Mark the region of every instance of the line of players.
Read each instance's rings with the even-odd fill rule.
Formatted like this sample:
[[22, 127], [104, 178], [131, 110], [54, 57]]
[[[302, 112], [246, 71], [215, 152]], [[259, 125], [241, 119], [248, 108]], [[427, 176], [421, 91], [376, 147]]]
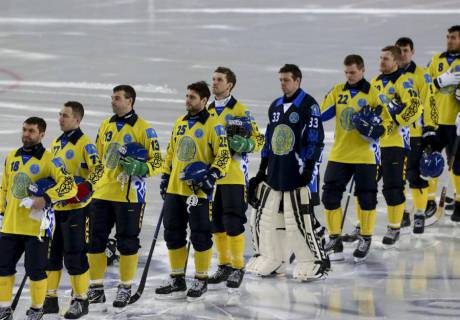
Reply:
[[[187, 87], [186, 104], [187, 114], [177, 119], [163, 161], [155, 130], [133, 110], [136, 94], [132, 87], [125, 85], [115, 87], [112, 96], [113, 115], [101, 124], [95, 144], [78, 128], [84, 113], [81, 103], [69, 101], [60, 111], [59, 122], [63, 134], [53, 141], [50, 153], [40, 144], [47, 128], [44, 120], [37, 117], [28, 118], [23, 125], [22, 147], [8, 154], [3, 171], [0, 208], [1, 214], [0, 261], [0, 319], [12, 319], [11, 301], [16, 264], [24, 252], [26, 273], [29, 277], [32, 305], [27, 314], [27, 319], [40, 319], [44, 312], [55, 313], [59, 311], [57, 295], [63, 260], [70, 275], [73, 293], [71, 305], [64, 318], [76, 319], [88, 313], [88, 304], [105, 303], [103, 279], [107, 268], [106, 245], [112, 227], [116, 227], [117, 248], [120, 253], [120, 282], [113, 306], [121, 309], [128, 304], [138, 261], [139, 239], [146, 196], [145, 177], [162, 173], [161, 194], [165, 201], [163, 207], [165, 235], [171, 267], [171, 281], [155, 290], [158, 298], [201, 298], [207, 289], [207, 284], [216, 285], [225, 282], [228, 288], [239, 288], [244, 275], [244, 227], [248, 200], [257, 208], [251, 222], [256, 255], [249, 261], [246, 270], [264, 276], [282, 272], [292, 252], [295, 256], [294, 278], [305, 281], [324, 278], [331, 267], [324, 246], [340, 258], [342, 219], [340, 203], [346, 185], [353, 176], [356, 187], [359, 243], [354, 253], [355, 260], [361, 261], [367, 258], [376, 215], [377, 165], [381, 161], [379, 173], [383, 177], [385, 198], [388, 206], [388, 230], [383, 242], [392, 246], [397, 240], [405, 205], [404, 187], [405, 157], [410, 145], [408, 172], [416, 210], [414, 228], [422, 231], [428, 194], [426, 183], [419, 178], [419, 161], [425, 148], [451, 153], [456, 133], [455, 120], [459, 107], [454, 91], [460, 80], [460, 26], [453, 26], [448, 33], [448, 51], [434, 57], [426, 73], [412, 62], [413, 45], [409, 38], [401, 38], [395, 46], [385, 47], [381, 53], [381, 75], [369, 83], [364, 78], [364, 62], [359, 55], [348, 55], [344, 62], [347, 82], [336, 86], [329, 92], [320, 107], [312, 97], [300, 88], [302, 75], [298, 66], [286, 64], [279, 72], [283, 96], [275, 100], [268, 109], [269, 121], [264, 137], [259, 131], [252, 114], [230, 94], [236, 83], [236, 77], [230, 69], [221, 67], [214, 71], [212, 91], [216, 99], [207, 107], [211, 92], [205, 82], [196, 82]], [[324, 132], [321, 122], [336, 117], [335, 142], [327, 165], [322, 197], [331, 241], [325, 246], [325, 231], [315, 217], [313, 207], [319, 203], [317, 175], [322, 156]], [[191, 231], [190, 240], [195, 252], [195, 280], [188, 291], [185, 280], [185, 266], [187, 259], [187, 222]], [[56, 224], [53, 238], [42, 235], [45, 208], [54, 203]], [[262, 158], [258, 174], [248, 182], [248, 153], [261, 150]], [[57, 184], [36, 197], [29, 186], [45, 177], [52, 177]], [[213, 240], [216, 245], [219, 263], [216, 273], [208, 278]], [[454, 185], [460, 187], [460, 162], [456, 158], [454, 164]], [[89, 242], [85, 244], [85, 217], [89, 217]], [[460, 218], [460, 201], [456, 202], [452, 220]], [[120, 156], [121, 148], [138, 144], [124, 156]], [[25, 206], [24, 200], [32, 193], [31, 204]], [[290, 248], [283, 247], [285, 237]], [[135, 156], [144, 151], [145, 157]], [[409, 142], [409, 125], [412, 135]]]

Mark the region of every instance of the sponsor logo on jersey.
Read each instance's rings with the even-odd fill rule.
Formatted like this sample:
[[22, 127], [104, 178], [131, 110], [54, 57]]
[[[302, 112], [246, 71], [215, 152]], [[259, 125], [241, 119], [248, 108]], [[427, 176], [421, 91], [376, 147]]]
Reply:
[[289, 116], [289, 121], [294, 124], [295, 122], [296, 124], [299, 120], [299, 118], [300, 118], [298, 113], [296, 112], [292, 112]]
[[293, 130], [289, 126], [284, 124], [281, 124], [275, 127], [271, 141], [272, 147], [274, 154], [279, 155], [285, 155], [290, 153], [293, 149], [295, 142], [295, 136]]
[[176, 153], [178, 160], [182, 162], [189, 162], [193, 160], [194, 160], [196, 154], [197, 148], [194, 140], [189, 136], [182, 136], [178, 143], [178, 145]]
[[65, 155], [67, 160], [68, 158], [69, 160], [74, 158], [75, 154], [73, 150], [67, 150]]
[[345, 107], [340, 114], [340, 124], [342, 128], [346, 131], [350, 131], [354, 129], [355, 128], [351, 120], [353, 115], [355, 112], [355, 110], [351, 107]]
[[204, 133], [202, 129], [201, 128], [197, 128], [199, 129], [196, 129], [194, 133], [195, 137], [199, 139], [203, 137]]

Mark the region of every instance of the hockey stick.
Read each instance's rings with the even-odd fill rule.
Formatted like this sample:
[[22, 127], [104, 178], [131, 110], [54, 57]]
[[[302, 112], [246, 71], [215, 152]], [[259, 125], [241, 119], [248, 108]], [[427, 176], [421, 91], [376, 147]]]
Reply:
[[11, 309], [14, 311], [16, 308], [20, 299], [21, 294], [26, 282], [27, 278], [28, 278], [27, 274], [25, 274], [17, 291], [11, 306]]
[[352, 178], [349, 189], [346, 202], [345, 207], [343, 214], [341, 225], [341, 229], [339, 230], [343, 230], [343, 228], [347, 212], [351, 196], [353, 189], [354, 182], [354, 178]]
[[444, 214], [445, 201], [446, 199], [447, 188], [450, 178], [450, 174], [452, 170], [453, 164], [457, 151], [460, 141], [460, 136], [456, 136], [453, 147], [452, 154], [449, 156], [448, 161], [448, 174], [449, 176], [447, 181], [443, 186], [441, 193], [439, 204], [439, 205], [435, 214], [436, 220], [433, 224], [437, 222], [441, 219]]
[[155, 231], [151, 245], [148, 257], [145, 265], [144, 268], [141, 279], [138, 286], [136, 293], [130, 297], [129, 304], [132, 304], [136, 302], [141, 296], [144, 290], [146, 282], [150, 264], [156, 243], [159, 233], [163, 218], [163, 210], [161, 210], [160, 214]]
[[186, 274], [187, 271], [188, 261], [190, 253], [191, 241], [188, 241], [187, 248], [187, 252], [185, 264], [184, 270], [184, 274]]

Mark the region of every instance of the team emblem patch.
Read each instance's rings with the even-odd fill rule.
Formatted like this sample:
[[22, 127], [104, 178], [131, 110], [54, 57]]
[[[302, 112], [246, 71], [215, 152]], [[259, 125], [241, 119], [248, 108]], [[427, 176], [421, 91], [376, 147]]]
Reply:
[[39, 173], [40, 172], [40, 168], [38, 164], [32, 164], [30, 167], [30, 172], [35, 175]]
[[64, 165], [64, 161], [59, 157], [55, 158], [54, 159], [53, 157], [52, 162], [57, 168], [59, 168]]
[[146, 129], [146, 132], [147, 138], [151, 139], [153, 138], [157, 138], [157, 136], [156, 132], [153, 128], [150, 128]]
[[313, 116], [320, 117], [321, 115], [320, 108], [318, 104], [315, 104], [311, 106], [311, 111]]
[[428, 84], [432, 83], [432, 79], [429, 74], [425, 73], [424, 76], [425, 82]]
[[361, 97], [358, 101], [358, 106], [362, 108], [363, 107], [367, 105], [367, 103], [366, 99], [362, 98]]
[[93, 144], [87, 144], [85, 147], [86, 152], [91, 155], [92, 154], [93, 154], [97, 153], [97, 149], [95, 145]]
[[71, 159], [73, 159], [74, 155], [75, 155], [73, 150], [68, 150], [66, 153], [66, 158], [70, 160]]
[[14, 198], [18, 199], [22, 199], [28, 196], [28, 188], [29, 186], [32, 182], [29, 176], [22, 172], [20, 172], [15, 175], [13, 179], [12, 190], [12, 194]]
[[285, 124], [281, 124], [275, 127], [271, 141], [272, 147], [274, 154], [279, 155], [285, 155], [290, 153], [293, 149], [295, 141], [295, 136], [291, 128]]
[[105, 156], [105, 163], [107, 168], [112, 169], [116, 168], [118, 166], [120, 158], [119, 150], [121, 146], [120, 144], [116, 142], [111, 142], [113, 143], [110, 143], [107, 149]]
[[224, 126], [220, 125], [218, 125], [214, 127], [214, 129], [217, 135], [220, 136], [224, 135], [226, 134], [226, 130], [225, 130]]
[[178, 147], [176, 153], [178, 160], [184, 162], [189, 162], [195, 159], [196, 151], [197, 149], [194, 141], [191, 137], [187, 136], [182, 136], [178, 143]]
[[197, 128], [199, 129], [196, 129], [194, 133], [195, 137], [199, 139], [199, 138], [203, 137], [204, 132], [203, 131], [201, 128]]
[[389, 94], [394, 94], [395, 92], [395, 88], [394, 87], [390, 87], [388, 90]]
[[340, 117], [340, 124], [343, 129], [347, 131], [350, 131], [354, 129], [355, 128], [351, 120], [352, 117], [355, 112], [355, 110], [351, 107], [347, 107], [341, 112]]
[[296, 112], [294, 112], [290, 114], [289, 117], [289, 121], [294, 124], [295, 122], [296, 124], [299, 120], [299, 114]]
[[124, 143], [126, 144], [131, 143], [133, 139], [131, 135], [127, 134], [125, 134], [123, 138]]

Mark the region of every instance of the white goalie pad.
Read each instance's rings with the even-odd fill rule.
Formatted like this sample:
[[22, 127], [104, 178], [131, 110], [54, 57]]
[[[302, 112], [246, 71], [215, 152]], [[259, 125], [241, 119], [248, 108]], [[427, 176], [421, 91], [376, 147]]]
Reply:
[[325, 230], [316, 219], [310, 210], [309, 206], [310, 200], [310, 194], [308, 188], [304, 187], [290, 192], [285, 192], [284, 199], [284, 215], [286, 227], [286, 232], [287, 242], [294, 253], [296, 258], [296, 263], [293, 273], [294, 278], [304, 281], [319, 278], [319, 274], [321, 267], [323, 261], [327, 260], [324, 250], [324, 236]]

